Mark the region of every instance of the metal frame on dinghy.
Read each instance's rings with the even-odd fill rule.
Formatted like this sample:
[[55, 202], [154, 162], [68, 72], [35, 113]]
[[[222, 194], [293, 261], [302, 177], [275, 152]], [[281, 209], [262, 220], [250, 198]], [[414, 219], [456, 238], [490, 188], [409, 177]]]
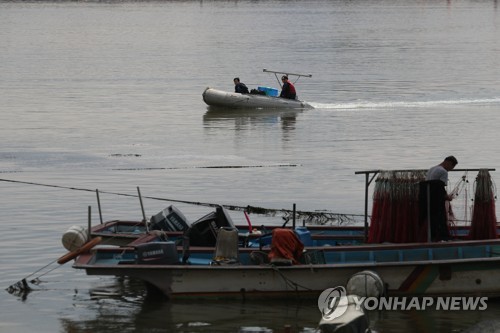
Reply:
[[268, 70], [264, 68], [263, 71], [264, 72], [270, 73], [274, 73], [275, 76], [281, 88], [282, 88], [282, 84], [281, 83], [280, 78], [278, 78], [278, 74], [282, 74], [288, 76], [296, 76], [297, 78], [293, 83], [295, 84], [300, 78], [301, 77], [305, 77], [312, 78], [312, 74], [302, 74], [296, 73], [284, 72]]

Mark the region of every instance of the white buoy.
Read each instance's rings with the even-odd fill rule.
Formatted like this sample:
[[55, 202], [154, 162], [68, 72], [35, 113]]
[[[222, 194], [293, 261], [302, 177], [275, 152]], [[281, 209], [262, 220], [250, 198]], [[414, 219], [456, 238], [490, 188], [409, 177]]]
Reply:
[[62, 239], [62, 243], [65, 248], [69, 251], [74, 251], [78, 249], [85, 244], [88, 240], [88, 233], [86, 228], [81, 226], [72, 226], [63, 234]]
[[357, 273], [351, 276], [347, 283], [346, 289], [347, 295], [357, 295], [363, 297], [374, 297], [378, 298], [384, 294], [385, 289], [383, 281], [378, 274], [372, 271], [366, 270]]

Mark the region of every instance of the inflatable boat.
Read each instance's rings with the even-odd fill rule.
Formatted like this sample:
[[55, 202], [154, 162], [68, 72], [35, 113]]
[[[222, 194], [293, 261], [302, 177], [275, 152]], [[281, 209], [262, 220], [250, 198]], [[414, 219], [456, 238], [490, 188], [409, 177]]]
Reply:
[[[296, 99], [279, 98], [278, 90], [273, 88], [260, 86], [256, 89], [252, 89], [250, 93], [244, 94], [214, 89], [209, 87], [205, 89], [202, 95], [205, 103], [210, 106], [228, 108], [248, 108], [271, 109], [297, 109], [312, 108], [312, 106], [304, 101]], [[278, 78], [278, 74], [297, 77], [294, 83], [301, 77], [312, 77], [312, 74], [302, 74], [285, 72], [271, 71], [263, 68], [263, 72], [272, 73], [275, 75], [278, 82], [281, 87], [280, 79]]]
[[243, 94], [219, 90], [207, 87], [202, 95], [205, 103], [210, 106], [233, 108], [286, 108], [290, 109], [311, 108], [309, 104], [303, 101], [270, 96], [262, 94]]

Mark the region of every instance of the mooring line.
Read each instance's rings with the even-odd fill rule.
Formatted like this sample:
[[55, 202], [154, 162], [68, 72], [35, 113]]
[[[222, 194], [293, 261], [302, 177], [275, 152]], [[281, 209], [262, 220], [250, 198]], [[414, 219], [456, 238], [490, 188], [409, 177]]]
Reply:
[[[6, 290], [7, 291], [12, 294], [17, 293], [27, 293], [31, 291], [32, 290], [28, 283], [27, 279], [55, 263], [58, 260], [53, 260], [44, 266], [31, 273], [15, 283], [10, 285]], [[29, 282], [35, 285], [35, 281], [39, 279], [40, 277], [46, 275], [61, 266], [57, 266], [36, 277]]]
[[[25, 280], [36, 274], [41, 271], [45, 269], [56, 262], [58, 260], [56, 259], [55, 259], [44, 266], [35, 271], [28, 275], [23, 278], [23, 280]], [[48, 272], [37, 277], [35, 278], [39, 278], [39, 277], [44, 275], [48, 273]], [[60, 266], [56, 266], [57, 269]], [[55, 269], [56, 268], [52, 269], [49, 272]]]

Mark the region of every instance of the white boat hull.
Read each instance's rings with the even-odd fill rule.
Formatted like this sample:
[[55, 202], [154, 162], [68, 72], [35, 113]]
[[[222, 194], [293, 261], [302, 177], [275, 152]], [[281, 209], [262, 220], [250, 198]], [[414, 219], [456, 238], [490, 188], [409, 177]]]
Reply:
[[[500, 295], [498, 284], [500, 273], [498, 269], [499, 258], [489, 258], [481, 261], [475, 260], [439, 263], [428, 262], [400, 264], [318, 265], [302, 267], [238, 266], [179, 266], [157, 267], [153, 266], [137, 268], [125, 265], [120, 267], [95, 266], [87, 270], [88, 275], [111, 275], [126, 276], [143, 280], [158, 288], [165, 295], [170, 298], [207, 296], [249, 298], [260, 297], [264, 294], [270, 297], [281, 295], [304, 295], [309, 294], [316, 297], [325, 289], [345, 285], [351, 276], [361, 271], [368, 269], [377, 273], [387, 285], [389, 295], [419, 296], [484, 295], [495, 297]], [[440, 270], [449, 267], [453, 273], [449, 278], [443, 278]], [[413, 282], [408, 284], [409, 279]]]
[[223, 91], [211, 88], [206, 88], [202, 95], [204, 100], [207, 105], [212, 106], [234, 108], [275, 108], [296, 109], [311, 108], [312, 106], [303, 101], [255, 94], [243, 94]]
[[[498, 284], [500, 277], [500, 239], [484, 241], [458, 241], [442, 243], [428, 243], [358, 246], [325, 246], [308, 250], [320, 249], [330, 263], [324, 264], [306, 264], [286, 266], [244, 264], [214, 265], [191, 262], [202, 257], [203, 253], [211, 257], [212, 250], [192, 253], [188, 260], [192, 264], [142, 264], [122, 262], [116, 263], [112, 253], [107, 254], [102, 251], [102, 260], [98, 260], [91, 254], [81, 255], [73, 267], [86, 270], [88, 275], [104, 275], [125, 276], [144, 280], [170, 298], [207, 296], [248, 298], [265, 296], [308, 295], [317, 297], [323, 290], [345, 285], [354, 274], [367, 270], [375, 272], [382, 280], [389, 296], [446, 296], [467, 295], [495, 297], [500, 296], [500, 288]], [[240, 249], [240, 256], [246, 262], [251, 249]]]

